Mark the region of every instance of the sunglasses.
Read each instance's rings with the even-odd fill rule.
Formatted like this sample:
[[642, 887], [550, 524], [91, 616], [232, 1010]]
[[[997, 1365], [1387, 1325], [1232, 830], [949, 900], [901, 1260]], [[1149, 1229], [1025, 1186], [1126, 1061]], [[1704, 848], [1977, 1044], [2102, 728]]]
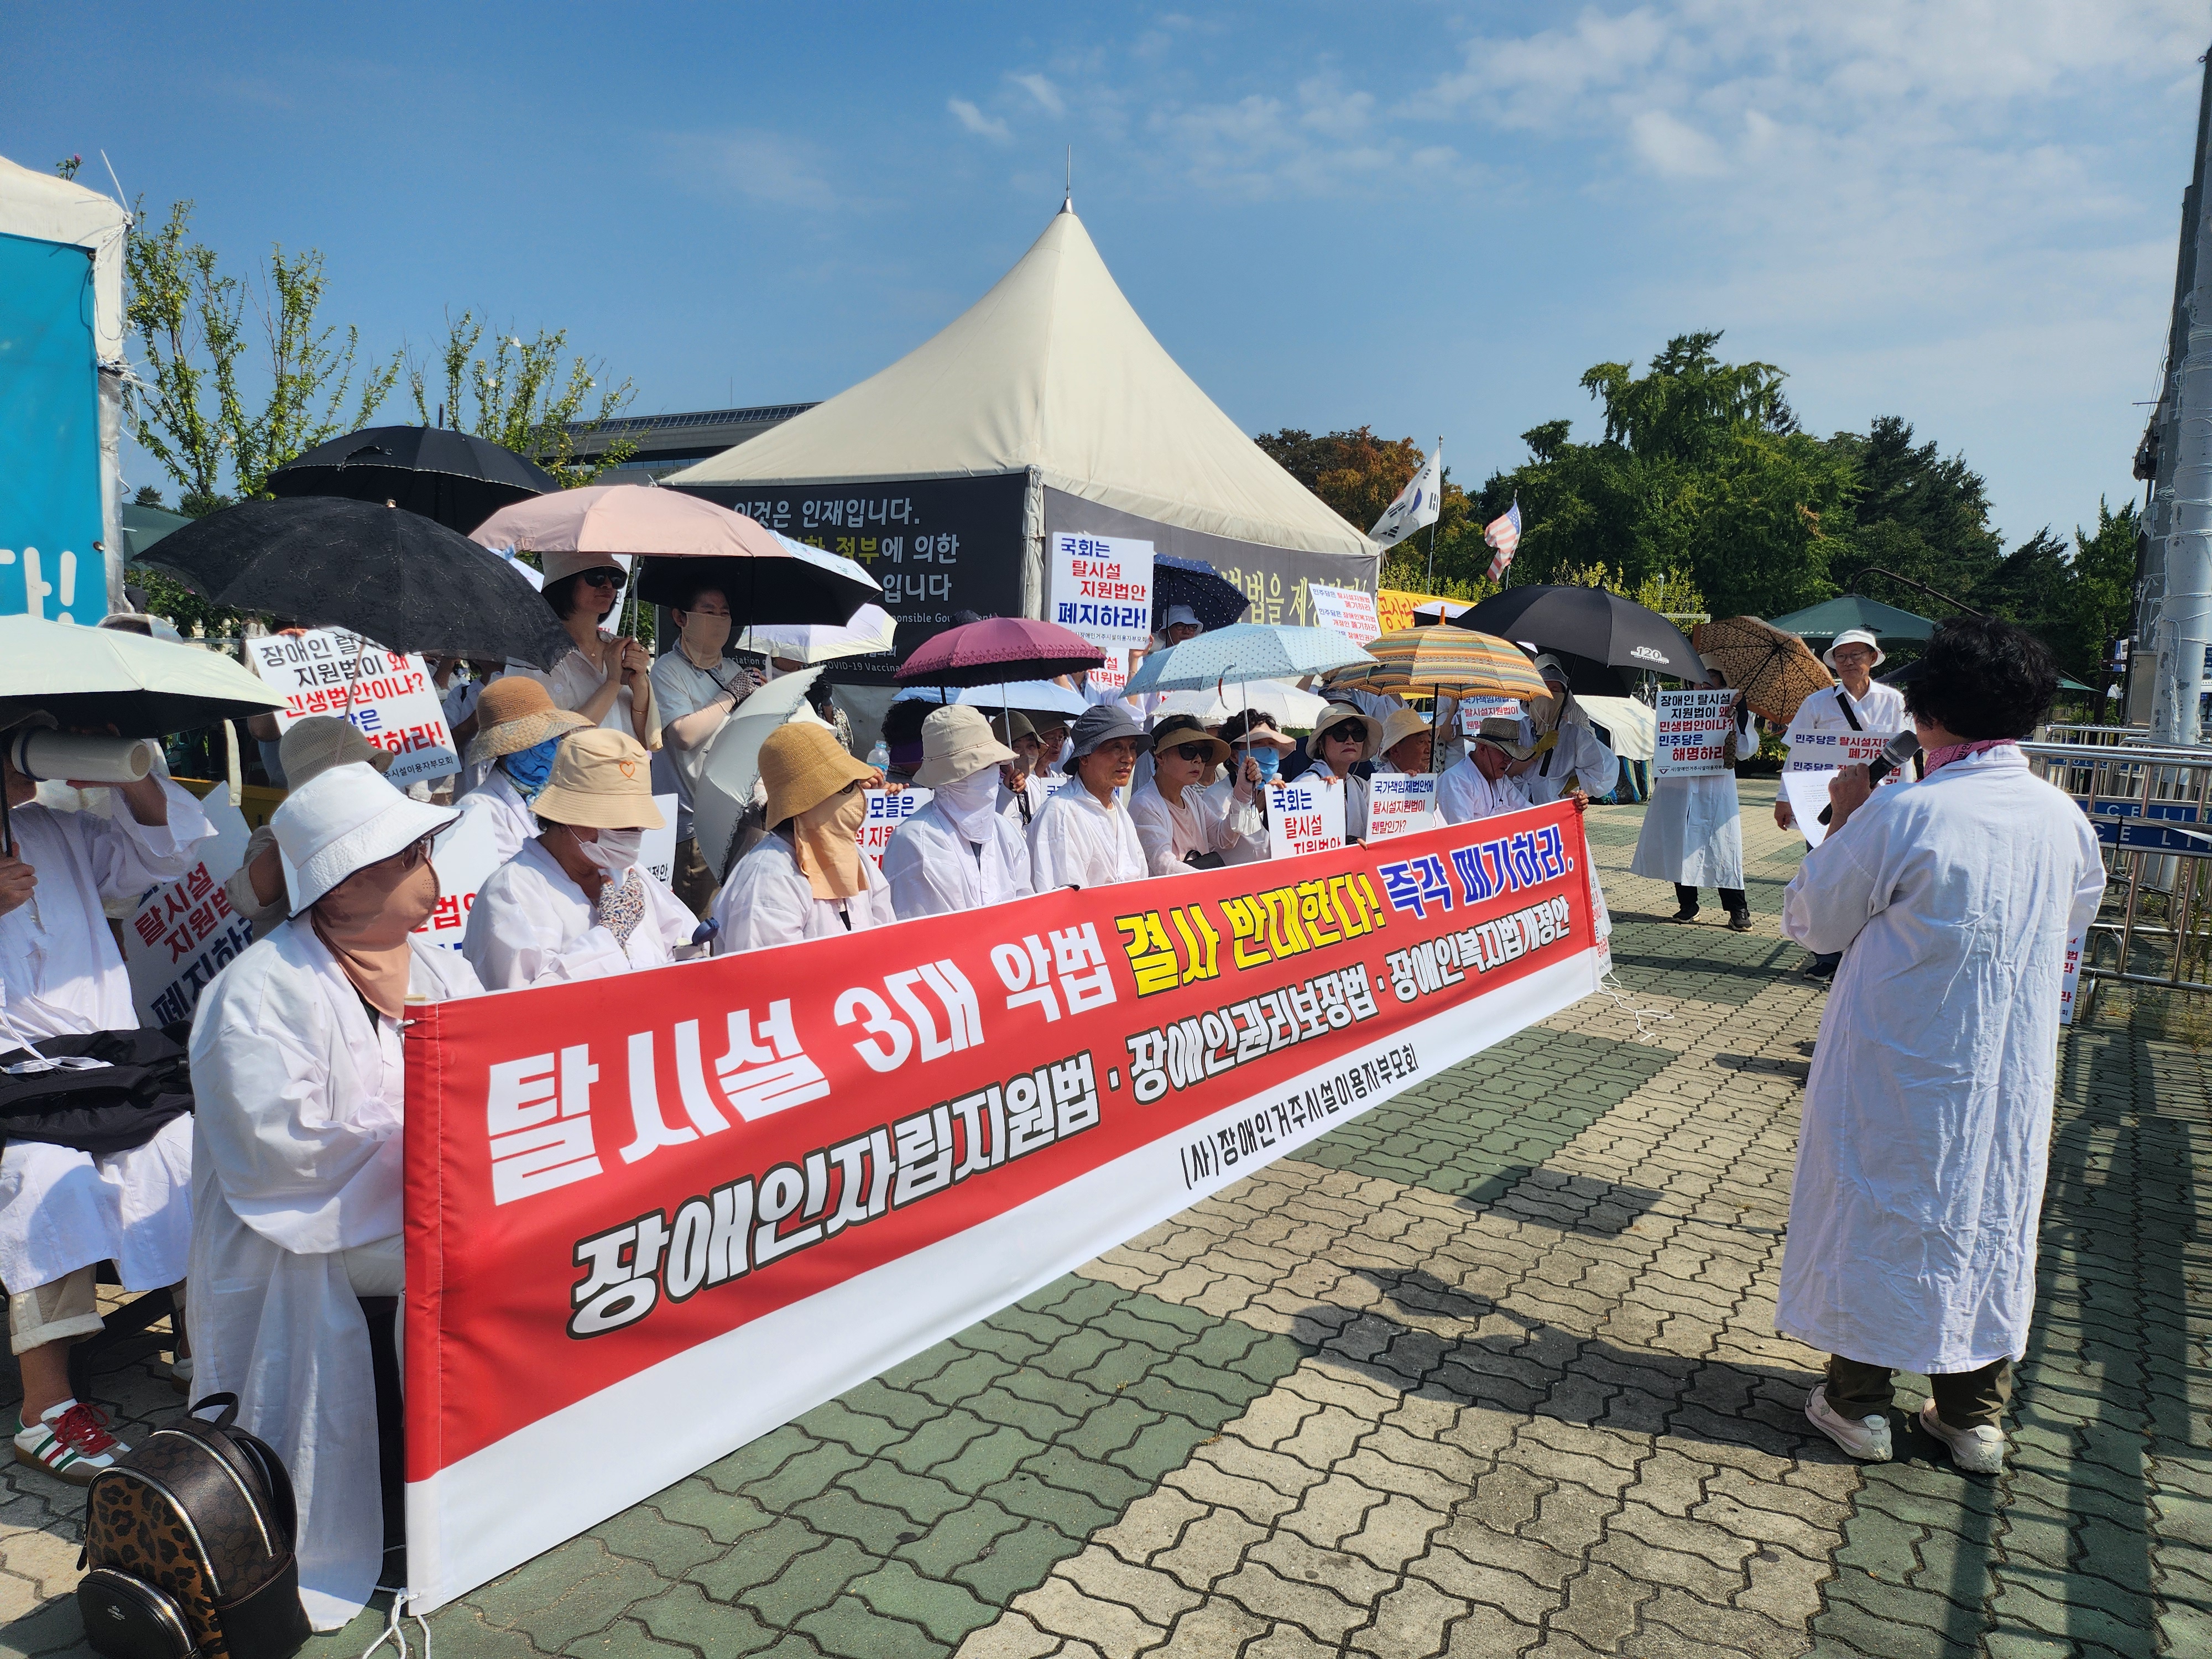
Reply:
[[403, 873], [410, 873], [430, 859], [434, 836], [422, 837], [385, 861], [394, 866]]
[[1323, 734], [1323, 741], [1334, 743], [1347, 743], [1364, 745], [1365, 733], [1363, 726], [1356, 723], [1346, 722], [1329, 730]]
[[622, 586], [624, 579], [618, 570], [601, 569], [581, 573], [578, 579], [581, 584], [591, 586], [617, 589]]
[[1185, 762], [1194, 762], [1212, 757], [1212, 744], [1193, 742], [1176, 745], [1170, 752]]

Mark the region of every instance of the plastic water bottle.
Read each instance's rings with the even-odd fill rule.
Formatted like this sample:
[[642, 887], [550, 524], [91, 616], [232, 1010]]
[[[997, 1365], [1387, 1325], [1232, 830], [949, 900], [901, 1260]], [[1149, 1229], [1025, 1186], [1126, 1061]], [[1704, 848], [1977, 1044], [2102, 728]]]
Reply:
[[889, 753], [886, 743], [879, 738], [867, 755], [865, 763], [879, 771], [886, 769], [889, 763]]

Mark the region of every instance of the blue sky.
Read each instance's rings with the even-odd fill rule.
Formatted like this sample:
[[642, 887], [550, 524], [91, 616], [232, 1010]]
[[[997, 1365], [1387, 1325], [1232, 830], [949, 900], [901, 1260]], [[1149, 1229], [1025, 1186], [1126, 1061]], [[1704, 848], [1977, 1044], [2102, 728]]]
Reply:
[[[1355, 426], [1433, 440], [1463, 483], [1521, 459], [1520, 431], [1562, 416], [1595, 435], [1579, 374], [1600, 360], [1643, 361], [1672, 332], [1725, 328], [1724, 352], [1778, 362], [1807, 428], [1821, 434], [1896, 412], [1984, 471], [2008, 538], [2093, 519], [2100, 494], [2118, 501], [2159, 369], [2210, 10], [2198, 0], [1907, 4], [1689, 0], [1658, 4], [1133, 7], [111, 6], [91, 33], [64, 9], [9, 7], [0, 21], [0, 153], [33, 167], [82, 151], [85, 181], [108, 187], [98, 152], [152, 209], [189, 196], [203, 236], [240, 263], [275, 241], [327, 254], [332, 319], [357, 323], [371, 348], [431, 347], [450, 307], [530, 331], [554, 325], [639, 387], [635, 412], [826, 398], [921, 341], [995, 281], [1059, 206], [1065, 145], [1075, 146], [1075, 204], [1127, 294], [1167, 348], [1245, 430]], [[130, 481], [167, 484], [142, 457]]]

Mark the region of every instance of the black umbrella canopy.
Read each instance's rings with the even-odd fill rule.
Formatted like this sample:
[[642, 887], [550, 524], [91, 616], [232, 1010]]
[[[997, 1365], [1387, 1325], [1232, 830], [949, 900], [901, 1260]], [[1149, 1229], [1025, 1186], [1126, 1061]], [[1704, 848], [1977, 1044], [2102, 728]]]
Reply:
[[349, 629], [391, 650], [523, 662], [550, 669], [574, 646], [538, 591], [508, 562], [446, 527], [404, 509], [330, 496], [245, 502], [201, 519], [163, 538], [143, 562], [172, 574], [213, 605], [270, 613], [305, 626]]
[[561, 488], [550, 473], [501, 446], [469, 434], [429, 427], [383, 427], [361, 430], [317, 446], [269, 475], [264, 487], [276, 497], [327, 496], [381, 503], [387, 501], [465, 534], [505, 505]]
[[1249, 597], [1206, 562], [1158, 554], [1154, 561], [1154, 600], [1152, 623], [1155, 633], [1164, 631], [1165, 613], [1171, 605], [1189, 605], [1208, 632], [1231, 625], [1241, 620], [1250, 605]]
[[787, 559], [724, 556], [645, 558], [637, 582], [637, 598], [644, 603], [681, 608], [703, 586], [720, 589], [738, 630], [754, 625], [845, 624], [862, 605], [882, 602], [882, 589], [854, 562], [803, 548]]
[[1451, 625], [1479, 630], [1601, 665], [1701, 682], [1705, 672], [1689, 639], [1663, 616], [1606, 590], [1577, 586], [1539, 585], [1506, 589], [1452, 618]]

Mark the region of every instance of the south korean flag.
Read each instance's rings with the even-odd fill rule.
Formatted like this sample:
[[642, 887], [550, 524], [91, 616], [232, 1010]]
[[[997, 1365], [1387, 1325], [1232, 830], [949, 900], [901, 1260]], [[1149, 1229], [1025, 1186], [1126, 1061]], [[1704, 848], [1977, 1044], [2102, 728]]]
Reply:
[[1385, 510], [1369, 534], [1382, 548], [1392, 546], [1413, 532], [1438, 520], [1441, 495], [1441, 439], [1437, 447], [1425, 460], [1411, 481]]

